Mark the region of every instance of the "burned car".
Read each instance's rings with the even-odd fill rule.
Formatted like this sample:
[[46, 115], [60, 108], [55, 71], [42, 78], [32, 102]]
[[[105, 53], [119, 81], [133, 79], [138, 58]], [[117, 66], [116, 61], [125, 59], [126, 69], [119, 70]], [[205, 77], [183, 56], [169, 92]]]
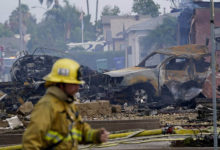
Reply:
[[[28, 53], [23, 56], [19, 57], [13, 64], [10, 71], [11, 81], [9, 82], [0, 82], [0, 91], [8, 95], [0, 100], [0, 105], [2, 104], [8, 112], [16, 112], [18, 106], [26, 101], [30, 101], [35, 105], [39, 99], [45, 94], [44, 80], [41, 79], [50, 72], [51, 68], [55, 61], [62, 57], [67, 58], [66, 54], [62, 54], [57, 50], [45, 48], [37, 48], [33, 53], [29, 54]], [[80, 95], [79, 100], [84, 101], [93, 99], [97, 99], [97, 97], [103, 93], [101, 88], [102, 84], [102, 78], [104, 78], [103, 74], [91, 69], [87, 66], [82, 65], [82, 70], [83, 80], [87, 83], [79, 89]], [[70, 53], [69, 55], [70, 59], [71, 57]]]
[[180, 46], [156, 50], [154, 51], [140, 62], [137, 66], [120, 70], [105, 72], [108, 77], [107, 81], [108, 85], [107, 95], [115, 102], [127, 102], [132, 104], [137, 103], [150, 103], [156, 101], [163, 103], [172, 103], [178, 100], [189, 100], [200, 94], [204, 82], [206, 78], [210, 73], [210, 64], [205, 58], [209, 55], [208, 48], [202, 45], [186, 45]]

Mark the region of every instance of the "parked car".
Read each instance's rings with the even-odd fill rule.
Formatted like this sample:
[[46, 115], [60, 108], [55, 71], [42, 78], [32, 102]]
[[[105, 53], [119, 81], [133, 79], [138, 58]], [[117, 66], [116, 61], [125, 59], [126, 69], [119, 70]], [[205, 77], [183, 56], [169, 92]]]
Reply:
[[172, 103], [178, 100], [189, 100], [193, 98], [199, 94], [202, 90], [202, 86], [206, 78], [210, 73], [210, 63], [206, 61], [205, 57], [209, 55], [208, 47], [201, 45], [185, 45], [183, 46], [178, 46], [156, 50], [142, 60], [137, 66], [114, 71], [107, 72], [103, 73], [108, 76], [107, 84], [108, 84], [107, 96], [113, 101], [120, 102], [139, 103], [149, 103], [161, 100], [161, 103]]

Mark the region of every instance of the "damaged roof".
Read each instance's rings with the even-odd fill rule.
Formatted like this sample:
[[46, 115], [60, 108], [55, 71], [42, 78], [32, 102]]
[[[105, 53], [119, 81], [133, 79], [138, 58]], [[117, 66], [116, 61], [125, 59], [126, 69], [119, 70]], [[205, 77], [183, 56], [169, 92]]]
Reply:
[[153, 52], [158, 53], [159, 53], [167, 55], [184, 56], [194, 57], [194, 58], [202, 56], [200, 55], [205, 55], [209, 54], [209, 52], [208, 47], [204, 45], [190, 44], [191, 45], [176, 46], [168, 48], [160, 49], [159, 49]]

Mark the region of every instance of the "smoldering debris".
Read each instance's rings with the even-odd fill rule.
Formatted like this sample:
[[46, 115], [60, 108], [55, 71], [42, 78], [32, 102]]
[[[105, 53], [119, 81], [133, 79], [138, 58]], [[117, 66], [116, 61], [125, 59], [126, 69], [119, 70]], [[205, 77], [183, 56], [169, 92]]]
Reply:
[[[26, 55], [16, 60], [11, 69], [11, 76], [12, 82], [0, 82], [0, 90], [6, 94], [1, 96], [1, 104], [3, 105], [7, 112], [12, 113], [16, 111], [20, 105], [27, 101], [31, 101], [35, 105], [39, 99], [44, 95], [45, 92], [44, 81], [41, 79], [50, 72], [53, 64], [59, 57], [47, 55]], [[79, 97], [82, 101], [87, 100], [99, 99], [103, 94], [103, 90], [103, 80], [105, 80], [104, 75], [98, 72], [93, 70], [86, 66], [82, 66], [83, 79], [86, 83], [80, 90], [80, 97]]]
[[[212, 122], [213, 118], [213, 111], [212, 100], [210, 99], [199, 98], [199, 100], [198, 98], [196, 102], [197, 104], [197, 105], [195, 109], [195, 111], [196, 109], [198, 114], [197, 118], [198, 120], [206, 122]], [[218, 103], [219, 101], [219, 99], [217, 99], [217, 117], [218, 115], [217, 120], [219, 120], [220, 118], [220, 104]]]
[[43, 76], [44, 76], [49, 73], [53, 64], [59, 57], [44, 55], [26, 55], [16, 60], [11, 69], [11, 73], [10, 71], [12, 81], [15, 82], [26, 83], [24, 82], [34, 83], [32, 82], [42, 81]]

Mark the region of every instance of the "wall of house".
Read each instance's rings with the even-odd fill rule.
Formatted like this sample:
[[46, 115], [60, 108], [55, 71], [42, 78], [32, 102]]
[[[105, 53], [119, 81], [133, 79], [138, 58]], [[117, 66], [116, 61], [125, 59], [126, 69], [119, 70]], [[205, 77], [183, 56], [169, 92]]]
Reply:
[[[151, 17], [149, 16], [141, 16], [138, 18], [137, 18], [134, 16], [114, 16], [116, 17], [109, 16], [109, 20], [108, 24], [106, 21], [103, 25], [103, 28], [104, 40], [108, 41], [107, 36], [107, 34], [111, 34], [112, 40], [113, 41], [109, 46], [109, 50], [120, 50], [120, 46], [122, 42], [121, 39], [123, 39], [123, 32], [131, 26], [147, 20]], [[112, 33], [106, 33], [110, 31]], [[104, 19], [108, 20], [106, 18]], [[108, 16], [104, 16], [106, 17]]]
[[103, 24], [103, 33], [105, 41], [107, 38], [106, 35], [107, 37], [107, 31], [110, 31], [110, 27], [111, 29], [110, 24]]
[[[197, 8], [196, 10], [195, 8], [194, 21], [194, 33], [193, 31], [192, 36], [195, 40], [194, 41], [195, 44], [204, 44], [206, 43], [206, 39], [209, 38], [210, 40], [210, 9], [208, 8]], [[220, 27], [220, 8], [216, 8], [215, 11], [215, 27]], [[210, 47], [211, 42], [209, 42], [209, 49]]]
[[[193, 44], [200, 44], [205, 45], [206, 43], [206, 39], [209, 39], [209, 43], [208, 46], [210, 51], [211, 51], [210, 30], [211, 32], [210, 21], [210, 9], [208, 8], [196, 8], [195, 11], [193, 18], [193, 23], [191, 35], [190, 35], [193, 40], [190, 42]], [[215, 21], [215, 27], [220, 27], [220, 8], [215, 8], [215, 18], [214, 23]], [[218, 64], [220, 64], [220, 49], [217, 49], [217, 59], [216, 59]]]
[[114, 49], [117, 50], [125, 50], [126, 43], [124, 39], [120, 38], [122, 39], [118, 39], [114, 40], [114, 44], [113, 42], [114, 46]]
[[134, 31], [129, 33], [127, 38], [128, 42], [128, 47], [131, 47], [131, 52], [132, 53], [128, 54], [128, 64], [127, 66], [129, 67], [138, 65], [142, 58], [140, 55], [141, 55], [141, 51], [140, 44], [139, 45], [141, 37], [145, 36], [149, 33], [146, 31]]
[[137, 20], [136, 21], [135, 17], [121, 18], [116, 18], [111, 20], [110, 22], [111, 26], [112, 36], [114, 38], [122, 38], [122, 34], [121, 33], [118, 37], [117, 34], [119, 33], [124, 31], [122, 30], [125, 30], [132, 26], [133, 25], [138, 24], [149, 19], [151, 17], [146, 16], [145, 18], [141, 18]]

